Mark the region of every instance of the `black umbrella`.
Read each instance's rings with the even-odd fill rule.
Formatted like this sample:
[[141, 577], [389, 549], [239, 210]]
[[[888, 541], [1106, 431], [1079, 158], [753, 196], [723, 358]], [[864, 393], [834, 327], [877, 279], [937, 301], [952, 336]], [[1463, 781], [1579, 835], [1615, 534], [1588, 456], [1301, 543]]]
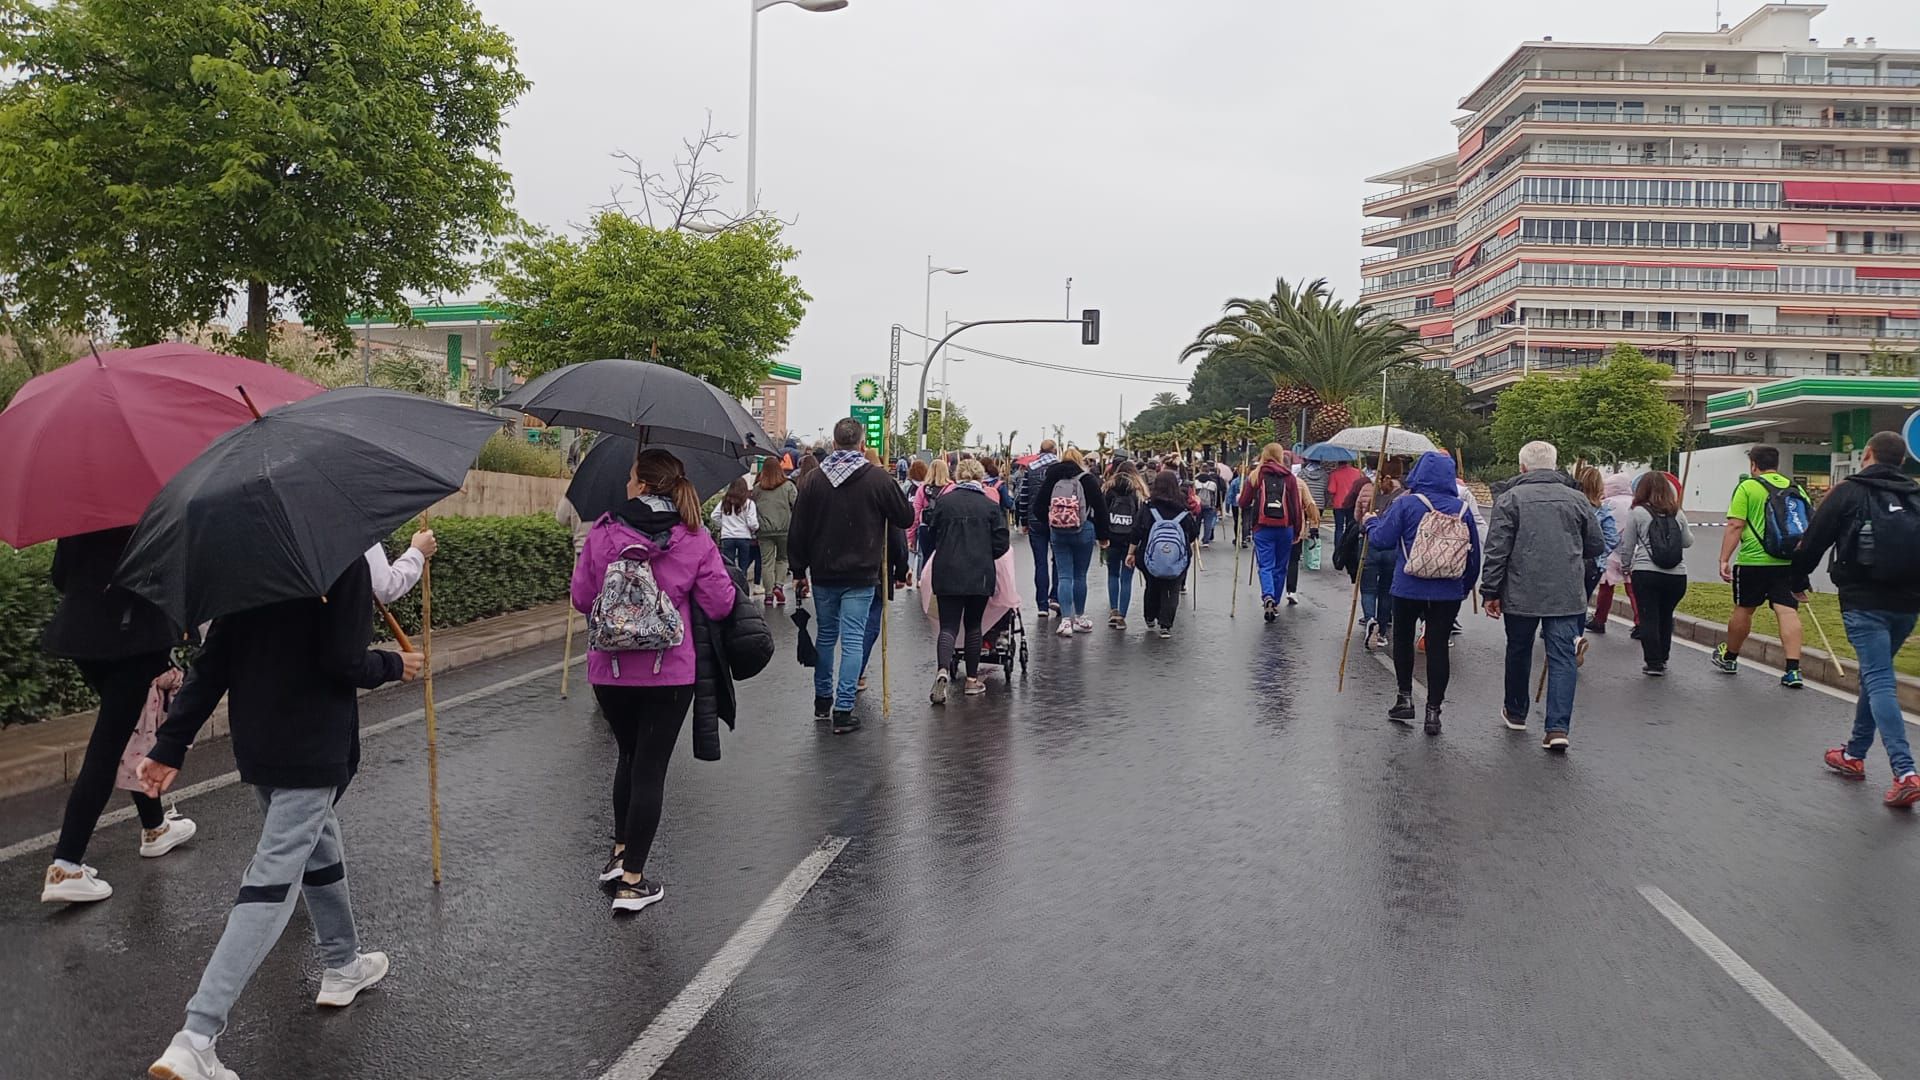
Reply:
[[[582, 520], [591, 522], [622, 505], [627, 499], [626, 484], [639, 448], [635, 440], [625, 436], [603, 434], [597, 439], [576, 470], [565, 495]], [[687, 476], [703, 500], [721, 492], [736, 478], [745, 474], [745, 465], [741, 459], [726, 454], [677, 446], [660, 446], [681, 460]]]
[[341, 573], [392, 530], [460, 488], [483, 443], [502, 426], [497, 417], [410, 394], [367, 387], [347, 387], [285, 405], [218, 438], [162, 488], [139, 522], [116, 575], [119, 583], [150, 600], [182, 626], [284, 600], [324, 595]]
[[617, 359], [602, 359], [569, 365], [535, 378], [500, 401], [501, 407], [517, 409], [550, 424], [591, 429], [631, 437], [646, 445], [710, 451], [738, 458], [775, 451], [775, 443], [738, 401], [695, 376], [658, 363]]

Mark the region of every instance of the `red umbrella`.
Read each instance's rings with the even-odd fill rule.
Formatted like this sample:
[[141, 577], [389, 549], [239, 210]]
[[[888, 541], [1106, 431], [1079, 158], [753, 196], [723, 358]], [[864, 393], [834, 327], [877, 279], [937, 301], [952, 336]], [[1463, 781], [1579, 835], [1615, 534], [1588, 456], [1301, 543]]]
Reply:
[[261, 411], [317, 394], [324, 388], [281, 369], [255, 361], [218, 354], [191, 344], [166, 343], [87, 356], [28, 381], [0, 416], [0, 540], [18, 548], [51, 539], [135, 524], [158, 490], [218, 436], [253, 418], [240, 387]]

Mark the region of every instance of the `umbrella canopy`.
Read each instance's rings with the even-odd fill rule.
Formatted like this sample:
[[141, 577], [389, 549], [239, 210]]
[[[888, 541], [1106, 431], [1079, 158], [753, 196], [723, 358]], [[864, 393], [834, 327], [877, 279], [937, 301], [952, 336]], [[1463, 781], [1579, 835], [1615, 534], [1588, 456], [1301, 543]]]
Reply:
[[[1357, 460], [1359, 456], [1354, 450], [1328, 443], [1318, 443], [1307, 447], [1301, 455], [1308, 460], [1324, 462], [1352, 462]], [[1375, 442], [1375, 453], [1379, 443]]]
[[[1365, 454], [1378, 454], [1381, 448], [1383, 431], [1381, 425], [1345, 428], [1320, 445], [1343, 448]], [[1394, 427], [1386, 432], [1386, 453], [1390, 456], [1412, 456], [1435, 451], [1439, 448], [1427, 437], [1416, 432]]]
[[0, 541], [16, 546], [134, 524], [162, 486], [218, 436], [253, 417], [240, 388], [263, 410], [316, 395], [324, 388], [279, 368], [181, 343], [166, 343], [87, 356], [28, 381], [0, 416]]
[[502, 407], [516, 409], [550, 424], [591, 429], [631, 437], [646, 445], [709, 451], [737, 457], [777, 452], [774, 442], [739, 402], [699, 378], [655, 362], [604, 359], [569, 365], [535, 378], [500, 401]]
[[502, 425], [495, 416], [401, 392], [351, 386], [283, 406], [216, 439], [161, 490], [139, 522], [116, 575], [117, 582], [154, 603], [181, 626], [191, 626], [219, 616], [290, 599], [319, 596], [370, 547], [400, 525], [458, 489], [481, 447]]
[[[590, 522], [622, 505], [627, 499], [626, 484], [639, 449], [635, 439], [616, 435], [602, 435], [584, 457], [567, 489], [566, 496], [582, 519]], [[663, 446], [682, 461], [686, 474], [703, 500], [721, 492], [737, 477], [744, 475], [746, 470], [740, 459], [724, 454], [672, 446]]]

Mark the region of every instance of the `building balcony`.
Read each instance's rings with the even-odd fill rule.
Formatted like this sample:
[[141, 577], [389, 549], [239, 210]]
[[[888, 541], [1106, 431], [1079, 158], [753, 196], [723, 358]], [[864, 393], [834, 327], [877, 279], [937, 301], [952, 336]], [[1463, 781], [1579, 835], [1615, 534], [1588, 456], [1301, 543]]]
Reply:
[[1403, 260], [1410, 263], [1425, 258], [1449, 257], [1454, 247], [1452, 240], [1441, 243], [1426, 245], [1416, 249], [1389, 251], [1363, 259], [1360, 264], [1363, 269], [1375, 265], [1388, 262]]
[[[1738, 87], [1745, 86], [1790, 87], [1875, 88], [1894, 90], [1920, 89], [1920, 75], [1906, 74], [1871, 75], [1842, 72], [1816, 76], [1750, 73], [1709, 73], [1701, 72], [1538, 69], [1518, 71], [1495, 90], [1461, 98], [1458, 105], [1462, 109], [1486, 108], [1512, 96], [1527, 83], [1550, 83], [1555, 93], [1568, 91], [1568, 84], [1584, 83], [1617, 88], [1623, 85], [1638, 87]], [[1482, 99], [1483, 105], [1471, 104], [1476, 97]]]
[[[1730, 354], [1723, 349], [1709, 353], [1703, 349], [1695, 358], [1692, 374], [1693, 390], [1695, 394], [1785, 378], [1866, 374], [1864, 355], [1845, 358], [1837, 368], [1829, 364], [1775, 363], [1762, 358], [1746, 359], [1744, 353]], [[1523, 358], [1517, 349], [1451, 368], [1454, 376], [1476, 394], [1498, 391], [1535, 371], [1569, 376], [1604, 362], [1607, 349], [1592, 350], [1592, 355], [1570, 356], [1567, 350], [1534, 349]], [[1676, 371], [1675, 377], [1664, 382], [1671, 398], [1688, 387], [1688, 378], [1685, 372]]]
[[1447, 212], [1419, 217], [1399, 218], [1364, 228], [1360, 234], [1366, 246], [1379, 246], [1383, 241], [1375, 238], [1394, 236], [1407, 233], [1418, 232], [1451, 224], [1456, 220], [1454, 211], [1450, 208]]
[[1363, 199], [1362, 208], [1377, 206], [1391, 201], [1425, 193], [1423, 197], [1431, 197], [1445, 194], [1454, 184], [1454, 180], [1450, 177], [1445, 179], [1404, 184], [1391, 190], [1374, 194]]
[[1773, 137], [1791, 137], [1792, 133], [1813, 130], [1841, 133], [1870, 132], [1920, 132], [1920, 121], [1892, 118], [1886, 115], [1841, 119], [1825, 115], [1803, 116], [1668, 113], [1638, 110], [1547, 109], [1536, 106], [1522, 110], [1499, 125], [1490, 125], [1477, 132], [1483, 139], [1483, 154], [1500, 140], [1527, 131], [1570, 127], [1575, 135], [1594, 128], [1646, 129], [1664, 136], [1676, 130], [1737, 129], [1746, 136], [1777, 132]]
[[1700, 348], [1732, 349], [1797, 346], [1811, 348], [1832, 345], [1863, 351], [1878, 343], [1904, 348], [1920, 345], [1920, 330], [1901, 328], [1878, 329], [1862, 327], [1784, 324], [1724, 326], [1704, 326], [1691, 321], [1667, 324], [1641, 319], [1629, 325], [1617, 318], [1582, 320], [1533, 316], [1526, 321], [1501, 324], [1482, 334], [1469, 330], [1454, 336], [1459, 349], [1483, 348], [1503, 340], [1522, 341], [1539, 336], [1570, 337], [1585, 343], [1609, 344], [1620, 339], [1672, 343], [1691, 336]]
[[1511, 169], [1535, 165], [1548, 165], [1556, 168], [1645, 169], [1669, 172], [1680, 169], [1754, 173], [1789, 172], [1796, 174], [1832, 172], [1850, 176], [1882, 174], [1897, 178], [1920, 177], [1920, 154], [1910, 155], [1906, 161], [1868, 161], [1804, 155], [1774, 158], [1649, 154], [1603, 154], [1533, 149], [1490, 167], [1459, 190], [1459, 209], [1492, 184], [1504, 178]]
[[1840, 298], [1886, 298], [1899, 301], [1901, 310], [1912, 309], [1920, 298], [1920, 279], [1872, 279], [1846, 284], [1780, 284], [1776, 282], [1727, 281], [1695, 276], [1671, 275], [1655, 280], [1579, 280], [1556, 274], [1507, 270], [1456, 292], [1456, 307], [1470, 318], [1479, 315], [1479, 309], [1519, 289], [1571, 292], [1575, 294], [1611, 293], [1626, 296], [1645, 294], [1649, 303], [1665, 299], [1670, 304], [1671, 293], [1715, 294], [1729, 298], [1752, 297], [1761, 302], [1777, 302], [1782, 296], [1806, 296]]

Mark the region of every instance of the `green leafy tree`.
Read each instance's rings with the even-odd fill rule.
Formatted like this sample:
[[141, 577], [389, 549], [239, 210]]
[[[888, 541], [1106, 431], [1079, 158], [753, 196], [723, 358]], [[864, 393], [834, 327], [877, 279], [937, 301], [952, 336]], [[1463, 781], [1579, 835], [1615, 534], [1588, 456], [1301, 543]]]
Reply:
[[1866, 359], [1866, 370], [1868, 374], [1885, 377], [1913, 377], [1920, 374], [1920, 350], [1902, 351], [1876, 343]]
[[67, 364], [87, 350], [86, 343], [65, 332], [17, 325], [0, 344], [0, 408], [4, 408], [23, 385], [32, 378]]
[[519, 375], [529, 378], [569, 363], [600, 358], [654, 359], [701, 377], [735, 396], [750, 395], [790, 340], [811, 298], [784, 268], [798, 253], [782, 241], [779, 222], [760, 218], [705, 237], [681, 229], [655, 227], [613, 210], [597, 214], [581, 238], [537, 232], [507, 244], [495, 274], [497, 301], [511, 320], [499, 328], [499, 357]]
[[1497, 397], [1491, 428], [1492, 438], [1501, 460], [1511, 462], [1516, 460], [1520, 448], [1530, 441], [1545, 440], [1564, 447], [1564, 440], [1575, 433], [1577, 420], [1572, 381], [1541, 372], [1533, 372], [1510, 386]]
[[[930, 397], [927, 403], [927, 448], [939, 451], [965, 446], [972, 425], [962, 405], [954, 403], [949, 414], [942, 399]], [[917, 447], [920, 428], [920, 412], [916, 409], [909, 413], [905, 432], [906, 446]], [[943, 418], [945, 423], [943, 440]]]
[[1192, 405], [1209, 413], [1245, 408], [1256, 414], [1266, 414], [1275, 388], [1273, 377], [1268, 371], [1249, 360], [1228, 355], [1206, 357], [1196, 366], [1188, 388], [1188, 398]]
[[1683, 410], [1668, 400], [1664, 384], [1674, 376], [1671, 367], [1651, 360], [1634, 347], [1624, 342], [1616, 344], [1603, 364], [1582, 370], [1574, 380], [1572, 398], [1577, 428], [1577, 448], [1585, 456], [1608, 465], [1656, 460], [1668, 454], [1678, 440], [1685, 417]]
[[0, 96], [0, 304], [33, 324], [75, 329], [110, 324], [136, 346], [212, 320], [243, 294], [246, 326], [234, 348], [263, 359], [277, 306], [286, 302], [315, 330], [344, 345], [354, 310], [405, 311], [405, 295], [463, 289], [475, 276], [474, 251], [511, 224], [509, 177], [496, 158], [504, 114], [527, 88], [508, 36], [483, 20], [471, 0], [182, 0], [129, 4], [115, 0], [0, 0], [0, 61], [10, 72]]

